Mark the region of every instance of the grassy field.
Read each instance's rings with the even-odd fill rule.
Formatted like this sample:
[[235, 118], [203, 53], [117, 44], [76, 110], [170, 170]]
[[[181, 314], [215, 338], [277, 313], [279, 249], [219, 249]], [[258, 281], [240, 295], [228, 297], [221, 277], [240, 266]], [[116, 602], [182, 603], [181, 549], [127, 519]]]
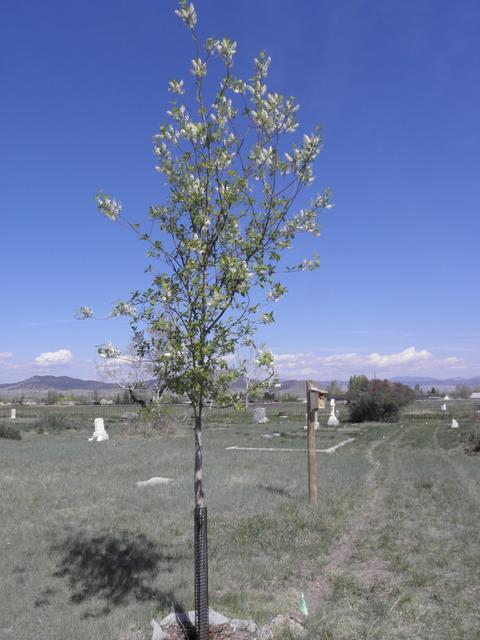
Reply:
[[[350, 426], [337, 430], [320, 430], [317, 448], [327, 448], [352, 436], [356, 440], [332, 454], [319, 454], [319, 506], [311, 510], [306, 503], [307, 474], [303, 422], [281, 419], [260, 427], [227, 421], [211, 422], [205, 432], [207, 501], [209, 510], [211, 607], [225, 614], [267, 622], [277, 614], [297, 610], [299, 592], [304, 591], [310, 611], [307, 624], [309, 638], [324, 640], [406, 638], [453, 640], [480, 638], [478, 618], [480, 559], [479, 527], [480, 523], [480, 458], [464, 454], [464, 440], [474, 417], [468, 407], [457, 431], [449, 428], [450, 417], [433, 414], [403, 416], [402, 424]], [[181, 423], [174, 434], [147, 438], [126, 436], [119, 421], [107, 425], [111, 439], [98, 445], [86, 441], [92, 430], [70, 430], [54, 436], [27, 431], [21, 441], [0, 440], [0, 496], [2, 543], [0, 558], [0, 640], [122, 640], [150, 638], [149, 621], [179, 607], [193, 607], [192, 493], [193, 439], [189, 422]], [[136, 482], [155, 475], [174, 478], [169, 485], [139, 488]], [[299, 449], [295, 451], [226, 450], [231, 446]], [[263, 438], [277, 431], [279, 437]]]

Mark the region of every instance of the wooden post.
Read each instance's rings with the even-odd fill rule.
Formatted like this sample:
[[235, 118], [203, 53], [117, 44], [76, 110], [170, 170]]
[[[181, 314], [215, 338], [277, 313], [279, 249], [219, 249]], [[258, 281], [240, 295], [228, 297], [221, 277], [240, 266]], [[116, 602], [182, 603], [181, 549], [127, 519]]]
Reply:
[[315, 411], [312, 405], [312, 396], [314, 392], [312, 392], [313, 385], [312, 381], [306, 381], [307, 407], [307, 440], [308, 462], [308, 496], [309, 504], [312, 505], [317, 503], [317, 475], [316, 452], [315, 416]]

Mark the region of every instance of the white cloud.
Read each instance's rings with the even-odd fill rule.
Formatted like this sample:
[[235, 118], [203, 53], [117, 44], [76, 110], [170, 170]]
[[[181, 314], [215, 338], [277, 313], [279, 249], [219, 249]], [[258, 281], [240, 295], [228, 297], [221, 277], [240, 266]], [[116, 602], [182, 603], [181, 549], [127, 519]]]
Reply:
[[444, 359], [444, 363], [454, 365], [463, 363], [465, 361], [461, 358], [455, 357], [448, 357]]
[[65, 364], [71, 361], [73, 357], [73, 355], [71, 351], [67, 349], [61, 349], [54, 352], [45, 352], [36, 357], [35, 361], [38, 366], [46, 367]]
[[0, 362], [11, 359], [13, 357], [13, 353], [11, 352], [0, 352]]
[[366, 355], [362, 355], [355, 353], [342, 354], [329, 356], [323, 359], [323, 363], [327, 365], [336, 365], [339, 363], [348, 363], [360, 366], [364, 366], [381, 368], [385, 368], [397, 365], [419, 363], [432, 358], [432, 354], [426, 350], [417, 350], [412, 346], [398, 353], [388, 354], [383, 355], [378, 353], [373, 353]]
[[298, 353], [276, 354], [275, 359], [276, 368], [280, 375], [292, 377], [310, 375], [317, 377], [332, 378], [347, 377], [353, 374], [365, 373], [370, 376], [376, 371], [381, 371], [385, 376], [404, 375], [422, 372], [436, 374], [441, 368], [444, 372], [463, 365], [463, 360], [456, 357], [439, 358], [434, 356], [430, 351], [410, 346], [399, 352], [383, 354], [376, 352], [365, 354], [354, 352], [339, 353], [326, 356], [320, 356], [314, 353]]

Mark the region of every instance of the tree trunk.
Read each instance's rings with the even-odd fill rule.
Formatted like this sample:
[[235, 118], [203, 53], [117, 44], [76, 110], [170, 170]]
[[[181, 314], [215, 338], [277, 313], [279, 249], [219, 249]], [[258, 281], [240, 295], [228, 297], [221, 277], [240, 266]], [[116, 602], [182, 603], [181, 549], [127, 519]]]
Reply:
[[203, 477], [203, 454], [202, 431], [202, 418], [201, 412], [195, 416], [195, 427], [194, 431], [195, 441], [195, 454], [194, 477], [194, 485], [195, 507], [204, 507], [205, 500], [204, 496]]
[[194, 520], [195, 592], [195, 623], [198, 640], [208, 640], [209, 618], [208, 575], [208, 553], [207, 530], [207, 510], [205, 503], [203, 481], [203, 453], [201, 408], [195, 418], [195, 459], [194, 482], [195, 501]]

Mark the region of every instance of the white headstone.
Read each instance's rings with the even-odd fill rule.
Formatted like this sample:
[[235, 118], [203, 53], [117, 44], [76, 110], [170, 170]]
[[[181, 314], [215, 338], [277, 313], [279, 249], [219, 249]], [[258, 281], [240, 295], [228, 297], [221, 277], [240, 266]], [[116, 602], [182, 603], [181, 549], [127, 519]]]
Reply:
[[329, 417], [327, 422], [328, 426], [337, 426], [340, 424], [338, 419], [335, 414], [336, 413], [332, 413]]
[[16, 408], [12, 408], [11, 410], [11, 414], [10, 418], [12, 419], [16, 419]]
[[330, 401], [331, 412], [327, 423], [328, 426], [337, 426], [339, 425], [339, 421], [337, 417], [336, 418], [335, 405], [335, 399], [332, 398]]
[[443, 403], [441, 406], [441, 411], [445, 412], [447, 409], [446, 403]]
[[109, 439], [109, 437], [105, 429], [104, 422], [103, 418], [95, 418], [94, 423], [94, 432], [91, 438], [88, 439], [88, 441], [95, 441], [99, 442], [101, 441], [105, 441]]
[[452, 417], [452, 421], [451, 428], [459, 428], [459, 424], [457, 420], [453, 418]]
[[263, 407], [258, 407], [254, 409], [253, 417], [252, 421], [256, 424], [264, 424], [268, 422], [268, 418], [266, 416], [266, 409]]

